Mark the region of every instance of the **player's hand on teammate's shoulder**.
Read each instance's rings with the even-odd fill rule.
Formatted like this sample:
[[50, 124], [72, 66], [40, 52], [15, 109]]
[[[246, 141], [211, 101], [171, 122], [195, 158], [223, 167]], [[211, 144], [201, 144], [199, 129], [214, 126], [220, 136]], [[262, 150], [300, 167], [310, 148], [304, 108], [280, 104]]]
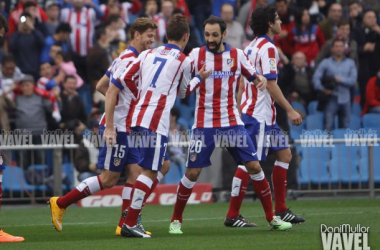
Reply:
[[206, 70], [205, 66], [207, 65], [203, 65], [201, 69], [199, 70], [197, 74], [203, 79], [201, 80], [204, 80], [208, 78], [211, 73], [211, 69], [210, 69], [206, 71]]
[[260, 75], [258, 75], [256, 79], [255, 78], [254, 83], [258, 89], [262, 91], [266, 89], [267, 84], [267, 80], [264, 76]]
[[292, 123], [292, 124], [297, 126], [301, 124], [302, 122], [302, 116], [295, 110], [293, 109], [289, 111], [288, 110], [287, 114]]
[[107, 126], [104, 131], [104, 135], [103, 136], [108, 147], [113, 147], [116, 143], [116, 133], [114, 127], [110, 126], [112, 127]]

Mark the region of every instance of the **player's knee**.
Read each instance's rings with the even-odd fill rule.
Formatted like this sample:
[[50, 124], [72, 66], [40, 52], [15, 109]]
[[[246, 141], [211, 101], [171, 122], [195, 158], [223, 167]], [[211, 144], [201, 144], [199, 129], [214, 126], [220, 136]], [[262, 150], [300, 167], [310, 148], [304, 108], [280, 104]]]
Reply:
[[102, 180], [102, 185], [103, 189], [106, 189], [111, 188], [115, 186], [117, 182], [117, 179], [112, 179], [109, 178], [105, 179], [103, 182]]
[[245, 164], [247, 170], [250, 175], [255, 174], [257, 174], [261, 172], [262, 170], [260, 163], [257, 161], [252, 161]]
[[185, 176], [191, 181], [194, 182], [196, 182], [201, 172], [201, 168], [187, 168]]
[[276, 157], [278, 161], [286, 163], [290, 163], [292, 159], [292, 154], [290, 149], [286, 149], [288, 150], [285, 150], [280, 154]]
[[166, 160], [168, 161], [164, 161], [163, 165], [160, 171], [163, 175], [165, 175], [169, 172], [171, 163], [170, 160]]

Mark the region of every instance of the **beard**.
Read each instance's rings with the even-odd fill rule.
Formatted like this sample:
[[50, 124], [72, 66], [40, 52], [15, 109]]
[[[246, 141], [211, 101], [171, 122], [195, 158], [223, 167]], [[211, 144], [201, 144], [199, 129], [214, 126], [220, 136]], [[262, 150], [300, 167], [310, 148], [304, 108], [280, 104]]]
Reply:
[[[215, 54], [216, 53], [217, 53], [222, 43], [222, 41], [218, 42], [220, 43], [212, 42], [207, 42], [206, 40], [206, 45], [209, 51]], [[210, 47], [210, 45], [213, 45], [214, 47], [212, 50]]]

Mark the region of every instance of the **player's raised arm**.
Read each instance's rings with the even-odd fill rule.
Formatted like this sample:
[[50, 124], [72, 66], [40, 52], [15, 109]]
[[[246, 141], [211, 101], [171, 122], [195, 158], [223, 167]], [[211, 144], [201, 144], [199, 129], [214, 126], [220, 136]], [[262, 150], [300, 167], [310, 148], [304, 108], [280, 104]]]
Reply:
[[250, 82], [251, 82], [256, 85], [258, 89], [262, 91], [266, 88], [267, 83], [267, 79], [261, 75], [259, 75], [248, 59], [246, 55], [241, 50], [237, 50], [239, 51], [240, 60], [241, 64], [241, 71], [243, 76]]

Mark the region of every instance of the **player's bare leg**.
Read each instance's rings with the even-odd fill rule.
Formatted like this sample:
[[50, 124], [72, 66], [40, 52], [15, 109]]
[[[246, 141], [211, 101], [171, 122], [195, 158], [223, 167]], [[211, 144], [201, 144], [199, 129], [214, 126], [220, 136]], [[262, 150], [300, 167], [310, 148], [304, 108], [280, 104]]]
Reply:
[[192, 192], [192, 190], [196, 182], [197, 181], [202, 170], [202, 168], [191, 168], [187, 167], [185, 174], [181, 180], [177, 192], [177, 197], [171, 222], [169, 229], [169, 233], [174, 234], [182, 234], [181, 226], [183, 219], [183, 213], [186, 206], [188, 200]]
[[305, 219], [291, 212], [288, 208], [285, 203], [286, 199], [287, 183], [287, 172], [290, 162], [292, 158], [291, 149], [287, 148], [275, 152], [276, 160], [273, 168], [272, 177], [273, 190], [274, 194], [275, 206], [275, 214], [285, 221], [295, 224], [301, 223], [305, 221]]
[[117, 182], [120, 177], [120, 174], [121, 173], [107, 170], [103, 170], [101, 174], [97, 176], [90, 177], [81, 182], [78, 186], [65, 195], [61, 197], [52, 197], [49, 202], [51, 210], [52, 217], [52, 221], [55, 228], [58, 232], [62, 232], [62, 222], [65, 211], [68, 206], [84, 198], [101, 190], [113, 187]]

